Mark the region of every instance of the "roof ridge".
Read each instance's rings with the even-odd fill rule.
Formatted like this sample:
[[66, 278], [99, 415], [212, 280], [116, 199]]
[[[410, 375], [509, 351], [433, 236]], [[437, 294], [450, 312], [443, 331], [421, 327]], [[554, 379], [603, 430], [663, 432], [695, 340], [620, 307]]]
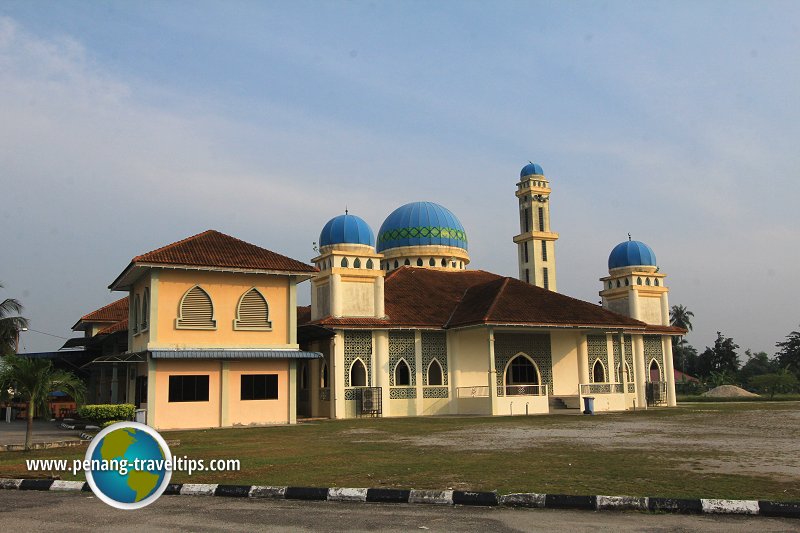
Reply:
[[148, 255], [164, 251], [185, 243], [196, 239], [207, 234], [214, 233], [218, 233], [227, 237], [234, 238], [212, 229], [209, 229], [202, 232], [185, 238], [180, 240], [135, 256], [131, 261], [131, 263], [137, 262], [141, 258]]
[[[118, 304], [124, 300], [128, 300], [129, 298], [128, 296], [124, 296], [124, 297], [114, 301], [88, 313], [82, 316], [80, 320], [84, 320], [91, 315], [99, 312]], [[112, 320], [103, 320], [106, 321], [115, 322]]]
[[506, 277], [502, 278], [503, 281], [499, 289], [496, 293], [491, 305], [488, 308], [484, 317], [484, 320], [488, 320], [492, 312], [496, 306], [509, 281], [510, 278], [506, 276]]

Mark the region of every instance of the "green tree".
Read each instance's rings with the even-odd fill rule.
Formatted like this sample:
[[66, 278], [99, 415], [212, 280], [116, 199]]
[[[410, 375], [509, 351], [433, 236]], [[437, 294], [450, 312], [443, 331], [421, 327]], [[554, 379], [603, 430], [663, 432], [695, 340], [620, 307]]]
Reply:
[[781, 367], [793, 372], [796, 376], [800, 377], [800, 331], [793, 331], [787, 336], [785, 341], [776, 343], [776, 346], [781, 350], [776, 354], [778, 363]]
[[712, 372], [720, 373], [724, 372], [726, 376], [730, 379], [738, 372], [739, 366], [739, 359], [736, 351], [739, 347], [732, 339], [724, 337], [721, 332], [717, 332], [717, 337], [713, 348], [707, 347], [703, 353], [698, 357], [698, 375], [705, 377], [712, 376]]
[[673, 347], [673, 360], [680, 363], [680, 368], [683, 373], [693, 376], [698, 376], [698, 351], [684, 339], [681, 339], [681, 341]]
[[85, 386], [82, 380], [70, 372], [53, 368], [52, 361], [45, 359], [20, 357], [16, 355], [9, 355], [4, 360], [5, 364], [0, 371], [0, 389], [4, 390], [13, 389], [14, 393], [22, 398], [27, 405], [27, 425], [25, 443], [25, 449], [29, 450], [31, 445], [34, 416], [36, 412], [41, 413], [48, 413], [47, 399], [50, 394], [56, 391], [61, 391], [71, 396], [79, 403], [83, 400]]
[[[17, 315], [23, 311], [23, 306], [18, 300], [11, 298], [7, 298], [0, 303], [0, 355], [7, 355], [12, 353], [16, 353], [17, 348], [19, 331], [28, 327], [28, 319]], [[0, 288], [3, 288], [2, 282]]]
[[777, 372], [755, 376], [749, 380], [749, 385], [756, 389], [770, 394], [770, 399], [773, 399], [776, 392], [790, 392], [797, 388], [799, 382], [795, 375], [785, 369], [782, 369]]
[[748, 349], [745, 353], [748, 358], [742, 367], [739, 374], [741, 381], [746, 383], [752, 378], [759, 375], [774, 373], [780, 368], [775, 360], [770, 360], [766, 352], [759, 352], [754, 354]]
[[[670, 312], [670, 325], [691, 331], [693, 328], [691, 320], [694, 316], [693, 312], [689, 311], [684, 305], [672, 305]], [[681, 361], [681, 371], [688, 374], [686, 356], [688, 355], [685, 351], [681, 351], [680, 357], [676, 357], [676, 353], [673, 353], [673, 360]], [[686, 341], [682, 335], [679, 337], [672, 337], [673, 348], [673, 352], [678, 348], [684, 345]]]

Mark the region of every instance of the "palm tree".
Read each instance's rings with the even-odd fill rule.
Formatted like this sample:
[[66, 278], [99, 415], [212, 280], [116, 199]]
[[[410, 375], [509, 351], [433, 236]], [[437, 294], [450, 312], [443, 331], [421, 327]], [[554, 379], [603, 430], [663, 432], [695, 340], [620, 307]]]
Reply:
[[[670, 313], [670, 325], [691, 331], [693, 328], [691, 320], [694, 316], [693, 312], [689, 311], [684, 305], [672, 305]], [[685, 373], [685, 355], [682, 355], [682, 360], [681, 371]], [[682, 346], [685, 341], [681, 334], [676, 344]], [[680, 351], [683, 354], [683, 350]]]
[[49, 395], [56, 391], [61, 391], [71, 396], [78, 402], [82, 401], [85, 390], [85, 386], [82, 380], [70, 372], [54, 368], [52, 362], [46, 359], [20, 357], [16, 355], [9, 355], [4, 359], [5, 364], [0, 371], [0, 390], [7, 391], [12, 388], [15, 393], [20, 396], [27, 405], [27, 425], [25, 443], [25, 449], [29, 450], [31, 446], [34, 412], [44, 413], [48, 412], [47, 400]]
[[[17, 299], [9, 298], [0, 303], [0, 355], [7, 355], [11, 353], [16, 353], [19, 333], [23, 329], [28, 327], [28, 320], [20, 316], [10, 316], [17, 315], [23, 311], [23, 306]], [[3, 288], [2, 282], [0, 288]]]

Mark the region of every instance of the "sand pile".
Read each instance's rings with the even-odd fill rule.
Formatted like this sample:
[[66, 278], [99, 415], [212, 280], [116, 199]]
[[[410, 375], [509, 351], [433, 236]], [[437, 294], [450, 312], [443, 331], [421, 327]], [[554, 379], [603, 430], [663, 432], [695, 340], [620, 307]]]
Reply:
[[750, 397], [757, 397], [758, 395], [745, 390], [737, 386], [731, 385], [722, 385], [703, 393], [702, 396], [718, 398]]

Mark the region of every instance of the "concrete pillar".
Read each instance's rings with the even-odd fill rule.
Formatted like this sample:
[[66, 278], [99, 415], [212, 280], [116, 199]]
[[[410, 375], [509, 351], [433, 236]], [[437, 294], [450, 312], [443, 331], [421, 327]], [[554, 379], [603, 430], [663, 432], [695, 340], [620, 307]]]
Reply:
[[636, 385], [636, 398], [637, 408], [646, 409], [646, 393], [645, 389], [647, 380], [646, 377], [646, 370], [644, 358], [644, 348], [642, 335], [632, 335], [632, 342], [634, 365], [634, 378]]
[[489, 327], [488, 332], [488, 375], [489, 399], [491, 408], [491, 412], [493, 415], [497, 414], [497, 384], [496, 377], [497, 373], [495, 365], [495, 348], [494, 329]]
[[[607, 364], [608, 362], [607, 371], [607, 378], [608, 382], [612, 383], [616, 383], [620, 380], [617, 379], [615, 374], [616, 362], [613, 349], [607, 350]], [[609, 345], [607, 337], [607, 348]]]
[[331, 350], [331, 359], [333, 364], [329, 378], [331, 385], [331, 398], [333, 418], [342, 419], [346, 417], [345, 406], [345, 374], [349, 372], [349, 368], [345, 368], [344, 363], [344, 332], [341, 330], [337, 330], [335, 335], [331, 340], [332, 345]]
[[423, 397], [424, 393], [423, 382], [423, 374], [425, 370], [422, 367], [422, 334], [420, 330], [415, 330], [415, 349], [416, 399], [415, 403], [417, 416], [424, 415]]
[[382, 416], [391, 416], [390, 409], [390, 389], [389, 348], [389, 332], [385, 330], [375, 330], [374, 334], [375, 361], [374, 365], [376, 379], [375, 384], [381, 388], [381, 396]]
[[[577, 347], [578, 359], [579, 384], [578, 391], [579, 395], [582, 394], [580, 385], [586, 384], [590, 383], [589, 377], [588, 360], [588, 342], [586, 334], [580, 334]], [[550, 390], [550, 394], [554, 393]]]
[[459, 385], [460, 377], [457, 358], [455, 355], [457, 351], [458, 341], [457, 334], [452, 331], [446, 331], [447, 364], [448, 379], [449, 389], [449, 413], [454, 415], [458, 413], [458, 401], [457, 390]]
[[665, 292], [661, 294], [660, 299], [661, 309], [662, 321], [661, 325], [666, 326], [670, 326], [670, 313], [668, 301], [668, 294]]
[[227, 427], [231, 425], [229, 410], [230, 386], [230, 361], [222, 359], [221, 364], [220, 380], [221, 378], [220, 389], [220, 427]]
[[374, 296], [375, 302], [374, 300], [375, 317], [381, 318], [385, 316], [384, 284], [384, 277], [380, 276], [375, 279]]
[[320, 417], [320, 412], [319, 401], [321, 382], [321, 370], [322, 360], [318, 359], [310, 362], [309, 367], [310, 377], [309, 388], [310, 413], [312, 417]]
[[156, 408], [156, 388], [157, 384], [156, 379], [156, 361], [148, 353], [147, 360], [147, 378], [147, 415], [146, 417], [148, 425], [157, 429]]
[[289, 295], [288, 302], [288, 331], [287, 333], [288, 343], [295, 348], [297, 345], [297, 312], [296, 289], [297, 281], [294, 276], [290, 276], [288, 282]]
[[[638, 320], [639, 316], [638, 293], [635, 288], [632, 287], [629, 291], [629, 298], [628, 302], [629, 306], [629, 313], [630, 317]], [[633, 280], [635, 284], [635, 276]]]
[[674, 365], [671, 338], [667, 336], [662, 336], [662, 349], [664, 354], [665, 370], [667, 385], [667, 402], [668, 406], [673, 407], [677, 405], [676, 397]]
[[330, 293], [331, 315], [335, 317], [342, 317], [342, 305], [341, 282], [341, 274], [332, 274], [330, 284]]
[[288, 407], [288, 420], [289, 424], [297, 424], [297, 359], [289, 359], [288, 364], [289, 362]]

